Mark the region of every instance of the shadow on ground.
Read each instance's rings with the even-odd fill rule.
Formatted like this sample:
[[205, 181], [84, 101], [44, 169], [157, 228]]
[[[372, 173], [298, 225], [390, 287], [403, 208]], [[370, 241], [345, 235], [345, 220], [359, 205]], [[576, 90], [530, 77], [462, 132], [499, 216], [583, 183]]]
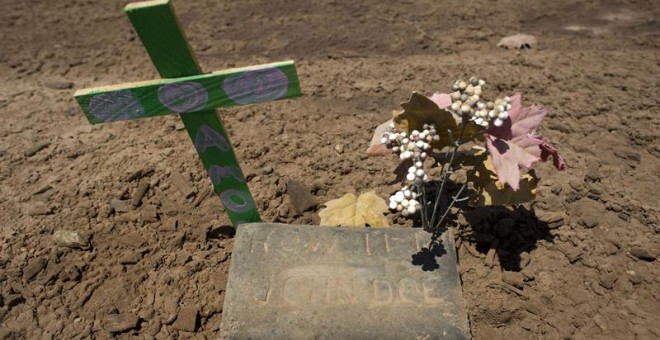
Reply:
[[524, 253], [528, 253], [535, 249], [539, 240], [553, 241], [554, 236], [550, 234], [548, 224], [538, 219], [534, 211], [521, 206], [510, 208], [499, 206], [490, 206], [471, 209], [464, 214], [469, 227], [461, 228], [458, 233], [462, 239], [476, 245], [476, 250], [487, 255], [485, 261], [493, 261], [492, 255], [497, 255], [501, 267], [507, 271], [521, 271], [521, 261], [529, 261], [520, 256]]

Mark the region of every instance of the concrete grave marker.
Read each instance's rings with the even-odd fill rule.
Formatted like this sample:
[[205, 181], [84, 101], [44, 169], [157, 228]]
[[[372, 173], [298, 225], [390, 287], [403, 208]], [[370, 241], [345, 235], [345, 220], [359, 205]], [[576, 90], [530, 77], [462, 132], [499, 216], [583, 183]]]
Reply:
[[[341, 228], [250, 223], [241, 225], [236, 234], [224, 307], [220, 338], [226, 339], [469, 339], [467, 316], [457, 269], [453, 238], [446, 232], [433, 250], [425, 252], [432, 235], [420, 229], [389, 228], [385, 229], [355, 228]], [[426, 266], [426, 262], [432, 262], [436, 265]]]
[[220, 198], [234, 226], [244, 222], [260, 222], [259, 215], [232, 147], [215, 108], [264, 102], [300, 96], [299, 82], [293, 61], [289, 61], [202, 74], [176, 18], [173, 8], [168, 0], [153, 0], [126, 5], [125, 11], [157, 70], [163, 79], [102, 87], [77, 91], [75, 97], [90, 122], [96, 124], [174, 114], [179, 114], [213, 184], [214, 190]]

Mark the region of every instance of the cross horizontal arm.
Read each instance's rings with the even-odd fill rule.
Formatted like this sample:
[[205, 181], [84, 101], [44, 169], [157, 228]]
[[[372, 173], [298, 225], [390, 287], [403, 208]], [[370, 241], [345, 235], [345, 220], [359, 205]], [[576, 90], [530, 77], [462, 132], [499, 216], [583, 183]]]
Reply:
[[90, 123], [94, 124], [174, 114], [192, 114], [196, 111], [271, 101], [300, 96], [301, 92], [295, 66], [293, 61], [282, 62], [220, 71], [211, 73], [171, 79], [161, 79], [150, 81], [129, 83], [79, 90], [74, 94]]

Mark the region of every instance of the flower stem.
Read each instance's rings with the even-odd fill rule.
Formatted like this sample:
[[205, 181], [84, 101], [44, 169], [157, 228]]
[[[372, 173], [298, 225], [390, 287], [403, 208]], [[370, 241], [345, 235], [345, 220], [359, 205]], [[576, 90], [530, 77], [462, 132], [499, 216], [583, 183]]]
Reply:
[[426, 191], [425, 187], [422, 182], [422, 184], [417, 187], [419, 192], [421, 193], [421, 204], [422, 208], [420, 211], [420, 213], [422, 221], [422, 226], [425, 227], [427, 226], [426, 205]]
[[[445, 211], [440, 221], [436, 224], [436, 216], [443, 191], [444, 191], [447, 181], [453, 170], [453, 163], [459, 148], [462, 144], [462, 140], [468, 123], [468, 119], [464, 118], [462, 124], [458, 139], [454, 141], [454, 147], [450, 155], [450, 159], [448, 163], [443, 164], [442, 171], [442, 179], [440, 187], [436, 193], [432, 215], [428, 225], [426, 225], [427, 229], [434, 228], [438, 228], [446, 216], [448, 212], [455, 202], [455, 198], [450, 204]], [[452, 135], [450, 129], [448, 133], [451, 138]]]
[[465, 182], [461, 187], [455, 196], [453, 196], [451, 201], [444, 213], [438, 222], [433, 228], [438, 229], [445, 219], [453, 206], [459, 199], [459, 198], [463, 191], [467, 186], [467, 182]]

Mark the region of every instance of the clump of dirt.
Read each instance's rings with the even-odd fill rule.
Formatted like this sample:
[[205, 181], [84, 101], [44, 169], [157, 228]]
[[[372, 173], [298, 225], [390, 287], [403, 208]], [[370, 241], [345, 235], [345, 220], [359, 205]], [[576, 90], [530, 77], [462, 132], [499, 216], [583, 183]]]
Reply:
[[[427, 93], [444, 90], [456, 79], [477, 75], [487, 80], [493, 95], [523, 91], [526, 103], [539, 103], [549, 108], [543, 135], [563, 152], [570, 170], [561, 174], [540, 166], [541, 185], [536, 203], [525, 207], [470, 212], [457, 228], [460, 268], [473, 336], [477, 339], [511, 338], [644, 339], [660, 338], [660, 235], [658, 193], [660, 106], [657, 62], [660, 8], [654, 1], [600, 1], [597, 6], [586, 1], [551, 1], [520, 8], [518, 1], [454, 3], [385, 3], [368, 0], [357, 3], [337, 1], [246, 2], [174, 1], [180, 21], [205, 71], [295, 58], [304, 95], [299, 99], [220, 111], [265, 222], [318, 224], [317, 205], [351, 192], [373, 190], [388, 192], [396, 159], [369, 158], [364, 154], [374, 128], [415, 89]], [[73, 89], [157, 78], [155, 72], [122, 10], [122, 1], [3, 1], [0, 23], [4, 44], [0, 54], [0, 245], [0, 338], [37, 338], [215, 338], [220, 323], [232, 243], [232, 228], [178, 117], [172, 116], [90, 127], [72, 97]], [[537, 36], [538, 46], [520, 51], [497, 48], [498, 39], [521, 32]], [[301, 209], [288, 186], [293, 180], [316, 198]]]

